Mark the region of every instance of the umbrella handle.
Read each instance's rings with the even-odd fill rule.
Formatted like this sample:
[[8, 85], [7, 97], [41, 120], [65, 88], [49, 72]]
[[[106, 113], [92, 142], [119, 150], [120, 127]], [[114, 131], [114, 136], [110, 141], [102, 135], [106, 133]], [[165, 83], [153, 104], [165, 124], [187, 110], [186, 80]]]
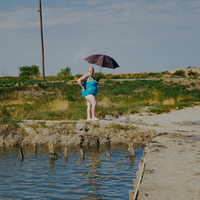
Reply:
[[101, 75], [102, 66], [100, 69], [100, 73]]

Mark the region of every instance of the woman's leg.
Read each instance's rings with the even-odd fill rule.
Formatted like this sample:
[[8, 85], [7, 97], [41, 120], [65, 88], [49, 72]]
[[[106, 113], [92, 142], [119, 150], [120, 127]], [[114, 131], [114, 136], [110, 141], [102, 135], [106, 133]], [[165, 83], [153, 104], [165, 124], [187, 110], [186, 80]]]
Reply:
[[87, 107], [88, 105], [87, 110], [87, 120], [91, 120], [91, 109], [92, 105], [88, 100], [87, 103]]
[[98, 120], [100, 119], [96, 118], [96, 112], [97, 102], [95, 96], [91, 95], [89, 95], [85, 97], [88, 102], [92, 105], [92, 120]]

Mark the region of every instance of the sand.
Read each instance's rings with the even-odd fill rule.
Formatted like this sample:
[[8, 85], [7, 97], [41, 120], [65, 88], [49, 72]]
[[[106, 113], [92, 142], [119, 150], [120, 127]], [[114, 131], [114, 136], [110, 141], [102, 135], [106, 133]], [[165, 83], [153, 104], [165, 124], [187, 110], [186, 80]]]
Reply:
[[142, 181], [139, 188], [138, 200], [200, 200], [200, 116], [200, 106], [190, 108], [187, 108], [183, 110], [173, 111], [168, 114], [164, 114], [152, 116], [144, 115], [143, 116], [139, 115], [135, 116], [136, 121], [140, 122], [139, 128], [155, 129], [155, 136], [149, 146], [148, 149], [147, 157], [144, 171]]

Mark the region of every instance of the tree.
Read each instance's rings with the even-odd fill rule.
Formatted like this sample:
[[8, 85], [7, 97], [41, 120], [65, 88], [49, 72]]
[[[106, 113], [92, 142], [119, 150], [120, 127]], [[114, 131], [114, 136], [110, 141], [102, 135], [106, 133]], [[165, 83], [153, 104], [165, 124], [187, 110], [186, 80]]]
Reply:
[[26, 66], [18, 67], [20, 72], [19, 71], [19, 75], [20, 77], [24, 77], [35, 76], [33, 75], [38, 76], [40, 74], [39, 67], [40, 66], [33, 65], [31, 66]]
[[64, 69], [61, 69], [61, 72], [57, 73], [57, 76], [69, 76], [71, 72], [71, 68], [67, 65], [68, 66]]

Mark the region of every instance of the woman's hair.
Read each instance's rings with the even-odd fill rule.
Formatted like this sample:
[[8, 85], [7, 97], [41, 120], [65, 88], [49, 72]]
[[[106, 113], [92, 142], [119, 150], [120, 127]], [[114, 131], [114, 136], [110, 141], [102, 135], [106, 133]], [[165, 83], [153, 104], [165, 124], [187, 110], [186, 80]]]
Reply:
[[93, 69], [94, 72], [94, 68], [93, 67], [89, 67], [87, 70], [88, 73], [90, 69]]

